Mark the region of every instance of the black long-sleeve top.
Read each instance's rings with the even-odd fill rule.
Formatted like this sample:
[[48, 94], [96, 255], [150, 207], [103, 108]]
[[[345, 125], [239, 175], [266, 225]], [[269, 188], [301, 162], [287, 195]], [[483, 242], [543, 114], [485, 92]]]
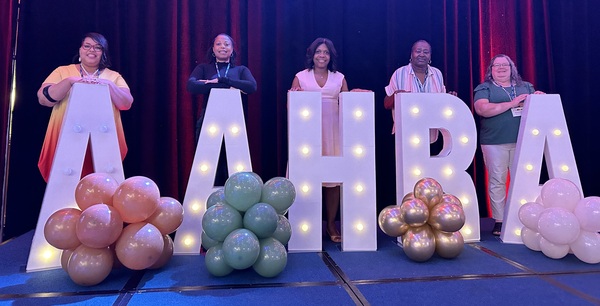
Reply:
[[[236, 66], [232, 64], [228, 68], [228, 63], [222, 63], [220, 62], [216, 64], [219, 68], [218, 73], [214, 63], [210, 64], [206, 63], [198, 65], [194, 70], [190, 76], [187, 83], [187, 90], [191, 93], [208, 95], [212, 88], [236, 88], [247, 94], [254, 93], [257, 89], [257, 84], [249, 69], [242, 65]], [[206, 84], [202, 81], [198, 80], [209, 80], [218, 78], [218, 83], [212, 83]], [[206, 96], [204, 100], [208, 100]]]

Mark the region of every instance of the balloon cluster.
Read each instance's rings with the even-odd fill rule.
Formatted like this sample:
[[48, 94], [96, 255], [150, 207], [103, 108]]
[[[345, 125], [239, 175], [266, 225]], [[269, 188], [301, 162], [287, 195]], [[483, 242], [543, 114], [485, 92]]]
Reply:
[[600, 197], [588, 197], [582, 198], [579, 188], [572, 182], [566, 179], [554, 178], [547, 181], [542, 187], [540, 196], [533, 202], [527, 203], [520, 207], [518, 214], [521, 222], [524, 226], [521, 231], [521, 237], [524, 244], [530, 249], [537, 251], [541, 251], [550, 258], [559, 259], [564, 257], [571, 252], [580, 260], [591, 264], [600, 263], [600, 203]]
[[208, 272], [215, 276], [225, 276], [231, 273], [234, 269], [240, 270], [252, 267], [258, 274], [264, 277], [273, 277], [279, 274], [285, 267], [287, 263], [287, 251], [285, 247], [291, 236], [291, 225], [284, 215], [294, 202], [296, 194], [294, 186], [288, 179], [281, 177], [275, 177], [264, 183], [257, 174], [250, 172], [238, 172], [228, 178], [223, 188], [216, 191], [210, 195], [207, 201], [207, 209], [202, 220], [202, 245], [206, 249], [205, 262]]
[[53, 213], [45, 223], [44, 234], [49, 244], [62, 250], [61, 265], [75, 283], [84, 286], [90, 286], [98, 284], [106, 278], [113, 268], [123, 266], [133, 270], [154, 269], [164, 266], [173, 255], [173, 242], [169, 235], [177, 230], [183, 220], [183, 208], [179, 201], [169, 197], [160, 197], [159, 187], [150, 179], [142, 176], [131, 177], [119, 184], [110, 175], [103, 173], [92, 173], [80, 180], [75, 191], [75, 199], [79, 208], [64, 208]]
[[384, 233], [393, 237], [402, 237], [402, 241], [404, 252], [410, 259], [420, 262], [427, 261], [435, 253], [444, 258], [454, 258], [460, 254], [464, 246], [464, 239], [459, 231], [465, 223], [465, 217], [460, 200], [453, 195], [443, 193], [442, 186], [435, 180], [431, 178], [423, 178], [415, 184], [413, 192], [406, 194], [400, 205], [392, 205], [385, 208], [380, 212], [378, 219], [379, 226]]

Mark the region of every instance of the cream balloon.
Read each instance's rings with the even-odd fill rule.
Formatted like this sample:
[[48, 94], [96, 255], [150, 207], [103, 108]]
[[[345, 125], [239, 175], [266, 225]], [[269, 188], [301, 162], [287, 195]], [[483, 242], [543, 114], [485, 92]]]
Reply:
[[76, 187], [75, 192], [75, 199], [77, 204], [82, 211], [95, 204], [103, 203], [108, 205], [112, 205], [112, 197], [119, 185], [119, 183], [110, 175], [106, 173], [91, 173], [82, 178]]
[[93, 248], [104, 248], [109, 246], [116, 241], [119, 237], [123, 228], [123, 221], [118, 211], [113, 207], [106, 204], [95, 204], [85, 209], [82, 213], [76, 225], [76, 230], [77, 238], [84, 244]]
[[56, 248], [64, 250], [69, 249], [74, 249], [81, 244], [81, 243], [77, 237], [76, 230], [76, 226], [80, 217], [82, 212], [78, 209], [74, 208], [63, 208], [50, 215], [45, 224], [44, 229], [44, 237], [48, 243]]
[[151, 179], [141, 176], [135, 176], [127, 179], [119, 185], [113, 196], [113, 205], [119, 212], [124, 222], [131, 223], [135, 223], [144, 221], [154, 213], [160, 202], [160, 193], [158, 187]]
[[120, 262], [126, 267], [133, 270], [142, 270], [148, 268], [157, 262], [163, 252], [164, 244], [163, 236], [160, 232], [154, 225], [147, 223], [134, 223], [125, 227], [119, 239], [117, 240], [115, 248], [117, 256]]
[[99, 249], [90, 247], [83, 245], [81, 245], [75, 249], [68, 260], [67, 269], [68, 274], [72, 281], [81, 286], [91, 286], [96, 285], [103, 281], [111, 272], [113, 264], [113, 257], [112, 253], [108, 247]]
[[386, 234], [393, 237], [399, 237], [405, 234], [408, 229], [409, 229], [409, 225], [404, 222], [400, 208], [400, 206], [396, 205], [391, 205], [386, 207], [379, 213], [378, 220], [378, 224], [381, 230]]
[[410, 228], [402, 237], [403, 245], [403, 249], [407, 257], [418, 262], [423, 262], [429, 260], [434, 253], [436, 248], [435, 243], [435, 237], [431, 228], [428, 224], [422, 226], [417, 228]]
[[458, 256], [462, 251], [464, 247], [464, 239], [462, 235], [459, 231], [449, 233], [433, 230], [435, 238], [435, 249], [436, 253], [441, 257], [450, 259]]
[[405, 223], [412, 227], [419, 227], [425, 224], [429, 217], [430, 213], [428, 208], [426, 204], [421, 200], [415, 197], [415, 199], [404, 201], [400, 206], [400, 210], [403, 219]]
[[433, 207], [441, 201], [443, 195], [443, 191], [442, 187], [435, 179], [431, 178], [422, 178], [415, 184], [413, 193], [415, 198], [422, 200], [429, 208]]
[[146, 222], [150, 223], [157, 227], [163, 235], [167, 235], [172, 233], [176, 231], [183, 221], [184, 213], [183, 207], [180, 202], [173, 198], [169, 197], [161, 197], [158, 205], [153, 215], [148, 218]]

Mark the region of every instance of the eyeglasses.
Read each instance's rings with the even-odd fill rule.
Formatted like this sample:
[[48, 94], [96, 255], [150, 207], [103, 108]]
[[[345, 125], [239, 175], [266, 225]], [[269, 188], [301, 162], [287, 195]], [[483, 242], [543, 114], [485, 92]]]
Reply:
[[82, 44], [82, 48], [87, 51], [88, 50], [92, 49], [94, 51], [99, 52], [103, 51], [103, 47], [102, 46], [98, 44], [96, 45], [84, 44], [83, 46]]
[[491, 65], [493, 66], [491, 67], [507, 67], [512, 66], [508, 63], [496, 63]]

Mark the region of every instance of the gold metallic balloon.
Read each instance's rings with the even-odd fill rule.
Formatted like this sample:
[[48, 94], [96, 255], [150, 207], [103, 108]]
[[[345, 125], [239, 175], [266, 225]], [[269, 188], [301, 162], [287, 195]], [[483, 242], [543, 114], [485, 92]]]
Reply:
[[442, 187], [435, 179], [429, 178], [423, 178], [418, 181], [415, 185], [414, 190], [414, 197], [420, 199], [430, 208], [441, 202], [443, 191]]
[[408, 200], [411, 200], [415, 198], [413, 192], [410, 192], [406, 194], [403, 198], [401, 203], [403, 203]]
[[428, 224], [432, 226], [433, 229], [445, 232], [453, 232], [457, 231], [461, 229], [465, 223], [465, 215], [463, 209], [459, 206], [455, 204], [447, 203], [440, 203], [435, 206], [431, 209], [428, 221]]
[[386, 234], [393, 237], [398, 237], [403, 235], [410, 228], [404, 221], [400, 210], [400, 206], [396, 205], [392, 205], [384, 208], [380, 213], [378, 219], [378, 223], [381, 230]]
[[461, 207], [462, 208], [463, 206], [459, 198], [451, 194], [444, 193], [442, 197], [441, 203], [448, 203], [455, 204]]
[[403, 219], [409, 226], [414, 227], [419, 227], [425, 224], [429, 217], [429, 211], [427, 206], [424, 202], [419, 199], [415, 199], [404, 201], [400, 206], [400, 210], [402, 214]]
[[426, 224], [420, 227], [414, 228], [410, 228], [402, 237], [404, 251], [407, 257], [418, 262], [424, 262], [431, 258], [434, 253], [436, 248], [435, 237], [430, 226]]
[[462, 251], [464, 247], [464, 239], [461, 233], [457, 231], [449, 233], [433, 230], [435, 238], [436, 247], [435, 248], [436, 253], [441, 257], [450, 259], [458, 256]]

